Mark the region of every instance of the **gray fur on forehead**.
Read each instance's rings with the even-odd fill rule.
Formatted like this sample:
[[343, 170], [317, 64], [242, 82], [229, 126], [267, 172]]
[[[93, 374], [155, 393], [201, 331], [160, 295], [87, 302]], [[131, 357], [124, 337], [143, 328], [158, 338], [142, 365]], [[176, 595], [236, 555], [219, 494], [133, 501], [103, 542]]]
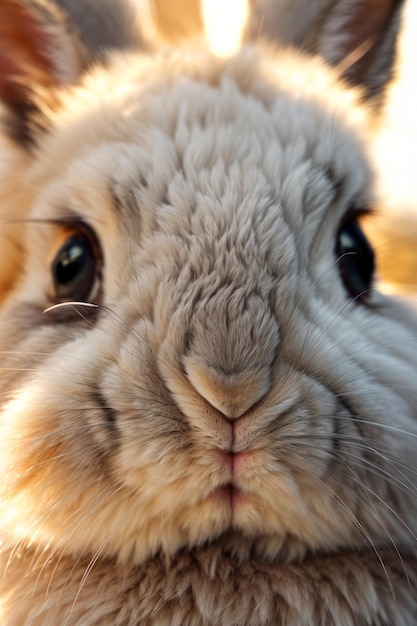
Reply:
[[[337, 101], [333, 106], [327, 102], [328, 112], [319, 107], [320, 95], [288, 92], [273, 75], [267, 86], [273, 94], [268, 100], [258, 98], [257, 85], [242, 84], [240, 74], [232, 67], [227, 67], [225, 79], [218, 78], [218, 84], [208, 84], [191, 77], [181, 79], [180, 83], [159, 92], [151, 86], [148, 93], [143, 85], [139, 86], [142, 98], [136, 99], [134, 89], [126, 101], [132, 131], [129, 143], [132, 147], [131, 165], [114, 171], [115, 179], [112, 188], [117, 203], [134, 212], [137, 205], [149, 205], [152, 216], [152, 228], [171, 229], [183, 233], [205, 231], [205, 221], [216, 214], [220, 233], [221, 220], [236, 213], [238, 221], [245, 214], [265, 213], [265, 205], [284, 205], [283, 210], [292, 213], [291, 222], [308, 216], [323, 216], [328, 207], [340, 204], [345, 208], [347, 201], [368, 203], [369, 173], [352, 125], [338, 120]], [[257, 60], [244, 53], [243, 57], [255, 64]], [[248, 63], [248, 74], [254, 68]]]
[[[49, 112], [53, 133], [44, 137], [39, 147], [41, 159], [46, 161], [51, 150], [57, 155], [57, 161], [69, 163], [81, 148], [90, 151], [109, 144], [122, 151], [136, 145], [132, 161], [126, 168], [129, 173], [136, 162], [136, 174], [128, 174], [130, 182], [152, 194], [152, 200], [158, 204], [166, 202], [169, 186], [177, 182], [181, 172], [194, 196], [198, 191], [219, 197], [241, 177], [250, 177], [252, 186], [263, 177], [276, 188], [288, 177], [295, 176], [294, 166], [303, 163], [309, 171], [303, 185], [326, 178], [335, 189], [351, 186], [352, 193], [359, 193], [369, 182], [363, 152], [356, 137], [356, 129], [366, 123], [366, 111], [357, 107], [357, 93], [341, 91], [336, 76], [328, 73], [317, 60], [308, 63], [296, 54], [286, 53], [266, 60], [252, 49], [246, 49], [230, 62], [219, 61], [201, 50], [197, 55], [193, 49], [183, 51], [181, 55], [160, 53], [151, 58], [134, 55], [126, 62], [125, 55], [115, 56], [108, 71], [98, 67], [86, 77], [82, 85], [62, 94], [60, 112]], [[186, 203], [186, 189], [180, 201]]]

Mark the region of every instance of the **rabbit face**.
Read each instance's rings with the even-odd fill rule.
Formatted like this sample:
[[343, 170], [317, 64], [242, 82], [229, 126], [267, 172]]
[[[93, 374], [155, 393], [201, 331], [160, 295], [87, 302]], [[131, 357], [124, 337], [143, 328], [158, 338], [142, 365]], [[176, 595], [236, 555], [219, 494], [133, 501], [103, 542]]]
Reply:
[[[417, 391], [410, 386], [417, 364], [414, 336], [417, 326], [398, 306], [372, 289], [372, 256], [354, 223], [373, 202], [372, 179], [358, 134], [365, 117], [354, 91], [347, 92], [319, 62], [295, 54], [263, 55], [246, 48], [233, 61], [214, 60], [206, 53], [150, 58], [115, 56], [110, 66], [91, 73], [82, 85], [60, 95], [56, 107], [45, 112], [49, 123], [36, 133], [36, 160], [24, 158], [19, 165], [26, 182], [29, 211], [20, 236], [25, 258], [4, 298], [0, 320], [2, 366], [0, 426], [2, 475], [7, 475], [2, 516], [13, 540], [30, 540], [66, 553], [92, 552], [138, 562], [161, 550], [167, 554], [225, 537], [238, 552], [297, 558], [310, 551], [329, 551], [390, 544], [410, 545], [415, 527], [416, 500], [412, 484], [415, 450]], [[92, 302], [95, 307], [69, 304], [53, 308], [57, 302]], [[359, 262], [344, 263], [352, 253]]]

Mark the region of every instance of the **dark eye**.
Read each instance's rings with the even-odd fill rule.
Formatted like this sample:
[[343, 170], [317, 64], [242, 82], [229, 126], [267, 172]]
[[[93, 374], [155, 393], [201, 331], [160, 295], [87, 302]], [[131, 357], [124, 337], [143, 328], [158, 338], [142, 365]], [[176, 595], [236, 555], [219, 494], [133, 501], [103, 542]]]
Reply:
[[92, 294], [99, 278], [99, 259], [97, 242], [91, 233], [81, 230], [70, 233], [58, 250], [51, 265], [56, 300], [60, 302], [71, 301], [86, 301]]
[[375, 267], [375, 260], [373, 250], [356, 220], [352, 220], [344, 224], [339, 231], [336, 247], [336, 253], [341, 277], [345, 287], [350, 295], [355, 298], [366, 297], [372, 286]]

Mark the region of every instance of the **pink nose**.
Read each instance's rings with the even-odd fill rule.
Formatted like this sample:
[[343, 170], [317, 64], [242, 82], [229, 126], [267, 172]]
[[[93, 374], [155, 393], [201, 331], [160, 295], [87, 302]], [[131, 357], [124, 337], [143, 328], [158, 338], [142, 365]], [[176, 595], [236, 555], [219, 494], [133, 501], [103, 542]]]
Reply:
[[269, 391], [271, 383], [270, 368], [267, 366], [255, 372], [241, 372], [229, 374], [223, 373], [213, 367], [203, 364], [196, 359], [188, 358], [186, 364], [186, 370], [189, 380], [197, 392], [214, 407], [229, 419], [235, 419], [240, 417], [256, 403]]

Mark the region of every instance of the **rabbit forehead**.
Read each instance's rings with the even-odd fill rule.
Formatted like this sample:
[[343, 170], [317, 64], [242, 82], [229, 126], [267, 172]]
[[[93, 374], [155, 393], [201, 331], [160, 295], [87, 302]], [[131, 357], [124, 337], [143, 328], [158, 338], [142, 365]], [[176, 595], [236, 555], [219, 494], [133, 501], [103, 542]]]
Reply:
[[[44, 179], [63, 186], [62, 193], [52, 193], [95, 225], [111, 215], [111, 221], [122, 221], [131, 234], [139, 230], [175, 232], [198, 227], [204, 231], [210, 218], [228, 228], [243, 214], [249, 219], [268, 205], [269, 216], [274, 216], [277, 229], [284, 220], [298, 231], [308, 231], [309, 239], [328, 212], [332, 228], [349, 202], [368, 203], [369, 174], [351, 124], [338, 120], [344, 97], [329, 78], [330, 96], [323, 104], [321, 91], [305, 85], [294, 86], [294, 73], [301, 70], [295, 58], [288, 54], [262, 68], [255, 54], [243, 55], [221, 66], [208, 56], [205, 76], [195, 76], [194, 66], [182, 68], [183, 74], [173, 81], [174, 68], [154, 62], [153, 82], [150, 68], [141, 69], [147, 80], [136, 75], [122, 82], [114, 66], [113, 90], [108, 83], [109, 76], [100, 70], [88, 79], [96, 86], [95, 98], [87, 97], [82, 88], [68, 97], [67, 108], [42, 146], [40, 160], [34, 171], [35, 182]], [[323, 81], [321, 66], [312, 65], [318, 89]], [[105, 189], [109, 202], [98, 201], [98, 189]], [[52, 164], [48, 156], [52, 149], [57, 158]], [[164, 83], [158, 73], [164, 73]], [[311, 75], [309, 85], [315, 84]]]

